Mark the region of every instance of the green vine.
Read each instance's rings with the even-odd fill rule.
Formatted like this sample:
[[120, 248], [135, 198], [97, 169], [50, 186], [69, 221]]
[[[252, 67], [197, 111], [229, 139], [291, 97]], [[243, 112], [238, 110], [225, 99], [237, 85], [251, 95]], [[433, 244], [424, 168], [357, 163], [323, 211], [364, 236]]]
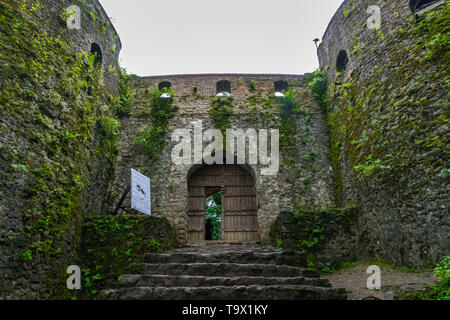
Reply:
[[[82, 211], [85, 192], [90, 182], [86, 166], [102, 158], [106, 175], [116, 152], [115, 141], [119, 124], [104, 105], [110, 95], [103, 86], [102, 70], [94, 64], [95, 56], [85, 52], [73, 52], [74, 44], [58, 35], [50, 35], [33, 20], [42, 13], [39, 1], [24, 0], [13, 3], [0, 1], [0, 68], [4, 81], [0, 90], [1, 117], [21, 128], [21, 140], [29, 142], [17, 152], [17, 141], [7, 141], [1, 148], [0, 166], [8, 169], [1, 173], [1, 179], [6, 182], [19, 177], [27, 182], [20, 191], [25, 202], [19, 209], [23, 214], [14, 234], [10, 234], [8, 246], [18, 250], [11, 258], [16, 265], [18, 273], [39, 263], [44, 267], [39, 272], [51, 283], [66, 278], [64, 265], [76, 255], [75, 249], [79, 243], [79, 238], [83, 216]], [[49, 286], [53, 297], [64, 297], [69, 294], [62, 286]], [[102, 134], [99, 140], [92, 138], [98, 133]], [[10, 130], [1, 125], [0, 131]], [[106, 154], [108, 161], [103, 161]], [[1, 282], [0, 291], [4, 288]]]
[[293, 168], [292, 164], [296, 161], [295, 158], [298, 154], [298, 150], [299, 142], [298, 144], [299, 132], [297, 122], [298, 117], [300, 113], [299, 104], [296, 98], [296, 91], [292, 90], [287, 91], [283, 91], [284, 97], [280, 98], [274, 98], [274, 104], [279, 114], [279, 122], [280, 140], [279, 142], [281, 159], [283, 164], [289, 167]]
[[210, 108], [209, 112], [210, 116], [213, 121], [216, 128], [221, 130], [224, 135], [226, 129], [230, 127], [230, 119], [233, 114], [233, 99], [231, 96], [223, 97], [216, 97], [211, 98], [210, 104]]
[[[292, 213], [283, 213], [286, 225], [282, 228], [277, 222], [271, 227], [270, 234], [272, 244], [286, 249], [305, 252], [309, 267], [317, 269], [318, 265], [315, 257], [317, 253], [321, 251], [328, 238], [333, 237], [333, 233], [337, 228], [348, 231], [352, 227], [357, 211], [355, 206], [343, 208], [336, 208], [317, 210], [308, 210], [300, 209]], [[280, 231], [286, 228], [286, 231]]]
[[[148, 114], [151, 118], [151, 123], [144, 128], [139, 134], [135, 136], [135, 142], [145, 151], [149, 158], [154, 159], [164, 148], [167, 142], [167, 131], [170, 119], [174, 116], [178, 109], [178, 107], [173, 104], [174, 94], [172, 88], [164, 88], [160, 91], [156, 85], [153, 90], [147, 90], [145, 97], [150, 100], [150, 109]], [[163, 98], [164, 94], [170, 96], [167, 98]]]
[[130, 88], [130, 75], [127, 74], [125, 69], [120, 69], [120, 75], [119, 90], [114, 109], [118, 117], [122, 117], [129, 116], [131, 112], [131, 106], [135, 99], [135, 91]]
[[117, 288], [119, 276], [129, 272], [133, 263], [143, 263], [145, 254], [170, 249], [177, 246], [175, 231], [166, 220], [142, 215], [122, 215], [118, 216], [88, 216], [83, 225], [82, 246], [80, 246], [79, 260], [82, 267], [82, 290], [76, 293], [76, 299], [96, 299], [103, 288]]
[[326, 111], [326, 106], [327, 102], [326, 98], [327, 86], [327, 80], [324, 72], [322, 71], [317, 71], [314, 73], [314, 77], [312, 80], [308, 85], [312, 92], [314, 98], [319, 105], [322, 109], [324, 111]]

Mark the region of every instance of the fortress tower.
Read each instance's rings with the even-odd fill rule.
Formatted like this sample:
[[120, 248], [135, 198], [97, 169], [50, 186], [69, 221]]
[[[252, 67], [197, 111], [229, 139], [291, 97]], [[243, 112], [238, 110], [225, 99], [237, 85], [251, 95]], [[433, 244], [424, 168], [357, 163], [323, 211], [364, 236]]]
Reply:
[[[312, 91], [310, 83], [322, 73], [299, 75], [229, 74], [181, 75], [142, 77], [126, 75], [117, 62], [122, 43], [98, 0], [22, 0], [0, 2], [0, 91], [0, 270], [0, 298], [67, 298], [69, 293], [63, 285], [67, 279], [66, 268], [80, 259], [86, 217], [93, 215], [108, 221], [129, 181], [131, 167], [151, 178], [153, 228], [155, 233], [164, 233], [163, 222], [173, 229], [174, 241], [183, 244], [205, 240], [205, 201], [210, 194], [222, 191], [222, 239], [229, 241], [273, 243], [282, 241], [272, 235], [275, 229], [284, 235], [307, 222], [294, 225], [285, 216], [303, 217], [299, 212], [308, 212], [313, 227], [328, 220], [323, 217], [331, 210], [333, 230], [328, 233], [317, 259], [332, 266], [351, 260], [380, 258], [392, 263], [418, 268], [431, 266], [449, 253], [449, 192], [448, 105], [450, 52], [448, 46], [449, 1], [396, 0], [392, 1], [346, 0], [333, 17], [318, 49], [320, 65], [328, 85], [326, 93]], [[261, 161], [259, 148], [257, 161], [231, 164], [209, 164], [195, 158], [195, 134], [201, 124], [200, 136], [215, 128], [227, 139], [227, 129], [255, 132], [258, 148], [262, 143], [260, 130], [276, 130], [279, 134], [279, 160], [275, 174], [262, 174], [269, 164]], [[193, 158], [180, 164], [174, 161], [174, 152], [181, 141], [176, 134], [180, 129], [191, 138]], [[74, 17], [66, 11], [71, 4], [80, 7], [80, 29], [69, 28], [67, 21]], [[224, 158], [238, 159], [238, 153], [225, 145]], [[340, 209], [355, 206], [351, 216], [342, 216]], [[199, 149], [205, 150], [209, 143], [204, 135]], [[268, 153], [276, 147], [268, 134]], [[378, 29], [369, 28], [372, 21], [381, 21]], [[303, 240], [292, 237], [296, 246]], [[252, 150], [247, 144], [246, 155]]]
[[[329, 24], [318, 51], [320, 64], [328, 79], [328, 111], [334, 179], [337, 189], [337, 206], [356, 204], [360, 211], [358, 223], [359, 232], [358, 243], [361, 256], [383, 258], [398, 264], [420, 267], [435, 263], [442, 257], [449, 254], [449, 200], [448, 147], [449, 132], [448, 121], [448, 77], [450, 61], [448, 43], [449, 1], [358, 1], [348, 0], [343, 3]], [[379, 9], [381, 24], [379, 29], [368, 29], [374, 11], [368, 8], [375, 4]]]

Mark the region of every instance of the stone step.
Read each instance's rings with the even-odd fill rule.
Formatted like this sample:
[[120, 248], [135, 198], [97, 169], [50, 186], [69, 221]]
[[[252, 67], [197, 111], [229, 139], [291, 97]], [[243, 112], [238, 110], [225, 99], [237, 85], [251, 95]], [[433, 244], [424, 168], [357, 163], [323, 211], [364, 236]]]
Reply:
[[190, 247], [186, 247], [181, 249], [177, 249], [168, 253], [227, 253], [245, 253], [249, 252], [260, 253], [281, 253], [286, 252], [281, 249], [273, 248], [255, 247], [255, 248], [244, 246], [240, 247], [234, 246], [227, 247], [229, 246], [222, 247], [224, 246], [214, 246], [210, 247], [200, 247], [196, 248]]
[[271, 264], [295, 266], [306, 266], [306, 260], [304, 255], [291, 252], [264, 252], [242, 251], [235, 252], [206, 253], [198, 252], [181, 252], [169, 254], [155, 253], [150, 253], [145, 256], [145, 262], [148, 263], [226, 263], [242, 263]]
[[186, 247], [193, 247], [197, 248], [199, 247], [218, 246], [223, 246], [221, 247], [230, 246], [254, 246], [254, 247], [259, 245], [259, 241], [241, 241], [221, 240], [200, 240], [196, 241], [193, 241], [189, 243], [186, 244]]
[[342, 300], [346, 299], [345, 290], [320, 287], [297, 285], [275, 285], [269, 286], [251, 285], [249, 286], [222, 286], [200, 287], [138, 287], [126, 288], [115, 290], [106, 290], [102, 292], [101, 299], [130, 300]]
[[131, 274], [170, 275], [185, 275], [208, 276], [220, 276], [224, 277], [247, 276], [281, 277], [293, 277], [302, 276], [311, 278], [319, 276], [317, 272], [303, 268], [284, 265], [264, 264], [258, 264], [250, 263], [246, 264], [232, 263], [143, 263], [141, 264], [135, 264], [131, 266]]
[[157, 287], [200, 287], [223, 286], [228, 286], [273, 285], [302, 285], [322, 287], [331, 287], [330, 283], [327, 279], [298, 277], [252, 277], [248, 276], [232, 277], [222, 277], [218, 276], [214, 277], [196, 276], [182, 275], [178, 276], [166, 275], [122, 275], [119, 279], [119, 287], [123, 288], [130, 287], [142, 287], [146, 286]]
[[306, 268], [305, 254], [290, 252], [277, 248], [252, 244], [235, 244], [222, 242], [218, 244], [210, 242], [206, 244], [181, 248], [165, 253], [153, 253], [145, 255], [144, 263], [132, 265], [130, 273], [119, 277], [119, 289], [102, 291], [102, 299], [201, 300], [294, 300], [310, 299], [317, 300], [332, 299], [346, 299], [345, 290], [337, 290], [332, 288], [328, 280], [319, 278], [319, 274]]
[[215, 250], [220, 249], [218, 250], [227, 249], [235, 249], [240, 250], [244, 249], [261, 250], [272, 250], [279, 251], [284, 250], [277, 247], [269, 246], [265, 246], [249, 243], [229, 242], [227, 241], [220, 243], [220, 241], [204, 241], [209, 244], [204, 246], [190, 243], [187, 244], [183, 247], [175, 250], [209, 250], [213, 249]]

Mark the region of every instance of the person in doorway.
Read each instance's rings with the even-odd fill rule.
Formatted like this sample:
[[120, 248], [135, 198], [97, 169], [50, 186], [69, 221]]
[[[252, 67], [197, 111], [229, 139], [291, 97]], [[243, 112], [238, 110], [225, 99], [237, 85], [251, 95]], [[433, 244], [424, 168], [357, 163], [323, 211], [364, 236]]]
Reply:
[[213, 234], [213, 226], [210, 220], [211, 219], [207, 219], [205, 226], [205, 240], [212, 240]]

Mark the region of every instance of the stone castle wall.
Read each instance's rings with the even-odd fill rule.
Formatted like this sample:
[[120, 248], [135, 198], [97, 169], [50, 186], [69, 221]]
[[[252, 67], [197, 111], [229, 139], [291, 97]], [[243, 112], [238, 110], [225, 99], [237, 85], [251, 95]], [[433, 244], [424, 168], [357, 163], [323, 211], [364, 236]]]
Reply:
[[[356, 1], [348, 0], [343, 3], [330, 23], [318, 51], [321, 66], [326, 73], [329, 82], [328, 99], [328, 119], [331, 137], [331, 154], [337, 191], [337, 203], [341, 206], [356, 204], [360, 210], [358, 243], [361, 257], [379, 257], [395, 263], [418, 267], [428, 266], [437, 262], [444, 256], [449, 255], [449, 226], [448, 121], [448, 69], [449, 63], [448, 44], [442, 36], [449, 24], [449, 2], [414, 17], [407, 1]], [[381, 28], [377, 30], [368, 30], [366, 9], [371, 5], [377, 5], [381, 10]], [[337, 61], [340, 50], [345, 50], [350, 61], [343, 72], [337, 71]]]
[[[339, 259], [382, 258], [398, 264], [419, 267], [431, 266], [449, 253], [449, 244], [448, 93], [449, 51], [445, 33], [449, 20], [448, 2], [414, 18], [407, 1], [346, 0], [331, 21], [318, 51], [320, 63], [329, 81], [327, 116], [314, 100], [308, 85], [308, 77], [295, 75], [182, 75], [130, 78], [130, 89], [135, 92], [129, 115], [117, 115], [117, 108], [123, 105], [118, 57], [121, 47], [120, 40], [99, 2], [95, 0], [22, 0], [15, 2], [1, 2], [0, 55], [0, 115], [0, 298], [68, 298], [70, 294], [65, 288], [66, 268], [77, 260], [83, 219], [88, 215], [106, 215], [112, 212], [129, 181], [131, 167], [151, 177], [153, 215], [167, 218], [177, 232], [178, 240], [185, 241], [187, 225], [187, 178], [197, 168], [192, 165], [175, 165], [171, 159], [171, 133], [178, 128], [192, 128], [193, 121], [202, 120], [204, 130], [217, 127], [211, 109], [216, 100], [216, 83], [221, 80], [231, 81], [231, 114], [228, 120], [229, 128], [280, 129], [280, 167], [277, 176], [262, 176], [260, 165], [251, 165], [257, 191], [260, 240], [268, 242], [270, 228], [281, 212], [322, 209], [355, 205], [356, 224], [351, 226], [352, 239], [356, 227], [355, 254], [351, 243]], [[177, 109], [164, 132], [164, 146], [150, 157], [135, 139], [155, 120], [150, 111], [148, 91], [164, 80], [171, 82]], [[280, 108], [274, 96], [274, 83], [284, 79], [294, 91], [295, 109], [286, 111]], [[68, 30], [64, 16], [65, 7], [76, 4], [82, 9], [81, 30]], [[376, 4], [381, 8], [382, 25], [379, 31], [367, 29], [367, 6]], [[88, 58], [92, 43], [98, 44], [102, 52], [102, 65], [91, 65]], [[337, 57], [344, 49], [350, 61], [342, 71], [337, 71]], [[349, 239], [340, 236], [329, 248], [333, 250]]]
[[[121, 135], [118, 141], [119, 151], [115, 168], [115, 176], [109, 188], [109, 211], [113, 210], [129, 180], [131, 166], [150, 177], [152, 184], [152, 209], [155, 215], [167, 217], [177, 229], [181, 241], [186, 240], [187, 220], [187, 185], [188, 175], [192, 172], [194, 165], [175, 165], [171, 159], [171, 151], [176, 144], [170, 141], [172, 131], [178, 128], [187, 128], [193, 130], [192, 122], [202, 120], [204, 130], [216, 128], [210, 114], [211, 100], [216, 96], [216, 83], [221, 80], [231, 81], [231, 93], [233, 100], [233, 114], [230, 119], [230, 128], [241, 128], [268, 129], [280, 127], [279, 111], [273, 107], [274, 82], [281, 79], [289, 82], [290, 88], [296, 91], [300, 110], [289, 119], [295, 126], [295, 133], [288, 137], [295, 147], [293, 153], [283, 152], [282, 146], [280, 151], [281, 159], [280, 171], [277, 176], [262, 176], [260, 165], [251, 165], [256, 184], [258, 207], [258, 218], [261, 240], [268, 240], [270, 226], [282, 210], [291, 211], [298, 206], [313, 208], [325, 208], [333, 206], [333, 184], [331, 178], [331, 166], [327, 157], [328, 151], [328, 142], [323, 114], [312, 98], [309, 89], [302, 81], [302, 76], [271, 75], [183, 75], [177, 76], [137, 78], [133, 79], [133, 87], [136, 91], [136, 100], [132, 107], [131, 117], [122, 118]], [[170, 81], [176, 98], [173, 103], [179, 107], [175, 116], [170, 121], [166, 136], [167, 145], [155, 159], [150, 159], [135, 142], [134, 138], [153, 120], [149, 116], [142, 115], [146, 107], [145, 91], [149, 88], [154, 88], [162, 81]], [[255, 90], [250, 89], [254, 80]], [[129, 199], [124, 203], [129, 207]]]
[[[85, 213], [100, 211], [105, 194], [111, 160], [114, 152], [110, 139], [105, 135], [98, 120], [110, 118], [117, 93], [119, 68], [117, 59], [121, 46], [120, 41], [106, 14], [98, 1], [73, 1], [29, 0], [25, 1], [1, 1], [0, 6], [1, 23], [0, 42], [1, 87], [0, 108], [1, 117], [0, 128], [0, 265], [0, 298], [26, 298], [67, 297], [68, 293], [64, 284], [66, 280], [66, 268], [74, 262], [80, 239], [82, 221]], [[81, 30], [68, 30], [65, 18], [66, 7], [77, 5], [82, 9]], [[88, 58], [92, 42], [101, 46], [103, 61], [101, 65], [89, 65]]]

